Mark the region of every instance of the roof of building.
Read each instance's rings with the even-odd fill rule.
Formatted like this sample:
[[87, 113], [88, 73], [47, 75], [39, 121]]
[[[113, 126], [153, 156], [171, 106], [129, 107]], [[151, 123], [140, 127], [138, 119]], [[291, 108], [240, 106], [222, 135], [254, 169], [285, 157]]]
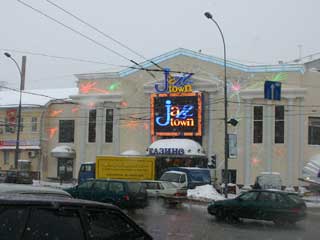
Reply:
[[[69, 95], [74, 95], [78, 93], [78, 88], [59, 88], [55, 89], [44, 89], [26, 90], [22, 92], [22, 97], [21, 99], [23, 107], [39, 107], [44, 106], [51, 101], [56, 100], [69, 100]], [[19, 103], [19, 91], [13, 90], [8, 90], [4, 91], [0, 91], [0, 101], [1, 103], [0, 108], [4, 108], [17, 107]]]
[[[244, 72], [253, 73], [276, 72], [297, 72], [304, 73], [304, 65], [299, 63], [298, 64], [294, 63], [287, 64], [287, 63], [264, 65], [251, 64], [249, 65], [245, 64], [234, 61], [230, 61], [227, 57], [227, 67], [238, 70]], [[207, 62], [216, 64], [224, 67], [224, 59], [186, 49], [182, 48], [178, 48], [146, 61], [139, 64], [141, 68], [147, 68], [154, 67], [154, 63], [159, 64], [163, 62], [179, 56], [185, 56], [193, 58]], [[94, 73], [76, 74], [75, 76], [80, 80], [84, 80], [91, 79], [89, 80], [108, 78], [115, 78], [124, 77], [141, 70], [135, 66], [127, 68], [118, 72]]]

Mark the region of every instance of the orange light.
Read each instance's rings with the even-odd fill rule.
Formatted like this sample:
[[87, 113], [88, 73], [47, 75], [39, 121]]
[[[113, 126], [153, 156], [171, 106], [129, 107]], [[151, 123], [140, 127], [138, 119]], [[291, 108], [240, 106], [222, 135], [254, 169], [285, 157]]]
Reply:
[[52, 139], [56, 133], [58, 129], [57, 127], [55, 128], [49, 128], [48, 130], [49, 138]]
[[79, 111], [79, 107], [74, 107], [71, 109], [72, 113], [75, 113]]
[[49, 115], [51, 117], [55, 117], [59, 115], [64, 111], [62, 110], [52, 110]]
[[123, 101], [119, 104], [123, 107], [128, 107], [128, 103], [125, 101]]
[[96, 105], [95, 102], [90, 102], [86, 105], [91, 109], [95, 108]]
[[98, 88], [95, 87], [97, 83], [98, 82], [89, 82], [85, 83], [81, 83], [79, 89], [80, 87], [80, 92], [86, 94], [90, 92], [97, 92], [107, 94], [111, 93], [110, 92], [106, 90]]

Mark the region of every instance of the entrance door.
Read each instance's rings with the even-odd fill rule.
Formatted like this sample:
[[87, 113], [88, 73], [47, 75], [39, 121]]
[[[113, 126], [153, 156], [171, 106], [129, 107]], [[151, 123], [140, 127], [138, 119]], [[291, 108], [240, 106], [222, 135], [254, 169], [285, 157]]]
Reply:
[[73, 159], [67, 158], [58, 158], [58, 164], [57, 175], [58, 177], [63, 179], [64, 180], [71, 180], [73, 177]]

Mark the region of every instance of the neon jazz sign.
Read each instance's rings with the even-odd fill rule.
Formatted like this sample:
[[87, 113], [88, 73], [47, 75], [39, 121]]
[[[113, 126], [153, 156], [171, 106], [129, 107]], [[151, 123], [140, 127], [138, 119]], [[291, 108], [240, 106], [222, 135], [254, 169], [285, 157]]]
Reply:
[[186, 93], [156, 94], [151, 94], [151, 134], [154, 136], [202, 136], [202, 97], [201, 93]]
[[192, 73], [185, 73], [181, 75], [177, 75], [173, 76], [170, 73], [170, 69], [165, 67], [164, 72], [164, 82], [162, 83], [156, 83], [155, 85], [155, 89], [157, 93], [179, 93], [192, 92], [192, 80], [189, 78], [194, 74]]

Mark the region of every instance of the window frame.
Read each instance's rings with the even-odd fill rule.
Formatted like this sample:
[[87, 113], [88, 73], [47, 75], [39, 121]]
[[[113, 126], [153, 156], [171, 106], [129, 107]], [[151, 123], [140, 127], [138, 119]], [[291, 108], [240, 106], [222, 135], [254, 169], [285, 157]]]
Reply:
[[[253, 144], [262, 144], [263, 142], [263, 126], [264, 118], [263, 120], [264, 115], [263, 111], [264, 109], [262, 105], [255, 105], [257, 106], [253, 106], [253, 116], [252, 121], [253, 119], [253, 127], [252, 138]], [[260, 110], [261, 108], [261, 119], [256, 119], [255, 110], [259, 108]], [[256, 128], [258, 128], [258, 127], [261, 128], [261, 134], [258, 136], [256, 132]], [[261, 123], [261, 126], [257, 125], [255, 125], [259, 123]], [[259, 129], [257, 129], [258, 132]]]
[[[319, 126], [312, 125], [310, 124], [312, 119], [317, 120], [318, 120], [320, 124], [320, 120], [320, 117], [310, 116], [308, 116], [308, 145], [310, 145], [319, 146], [320, 144], [320, 137], [317, 141], [317, 139], [314, 139], [314, 140], [310, 137], [315, 136], [319, 136], [320, 134], [312, 133], [310, 132], [319, 131], [320, 133], [320, 125], [319, 123]], [[310, 128], [315, 128], [315, 130], [311, 131], [313, 130]]]
[[[87, 142], [90, 143], [95, 143], [96, 141], [97, 136], [96, 132], [97, 122], [97, 109], [89, 109], [88, 116], [88, 125], [87, 132], [88, 130]], [[91, 112], [92, 114], [94, 111], [94, 116], [91, 116]]]
[[[105, 112], [105, 143], [112, 143], [113, 141], [113, 137], [114, 119], [114, 110], [112, 109], [106, 109]], [[113, 113], [110, 115], [107, 113], [109, 112]]]
[[[75, 135], [75, 120], [71, 119], [63, 119], [59, 120], [59, 130], [58, 134], [59, 134], [58, 138], [58, 142], [61, 143], [74, 143]], [[72, 127], [72, 135], [71, 133], [70, 135], [70, 139], [63, 139], [64, 135], [69, 136], [69, 134], [62, 133], [62, 126], [64, 122], [67, 122], [72, 123], [72, 126], [70, 125], [66, 125], [68, 126], [66, 127], [68, 131], [65, 131], [67, 130], [63, 129], [64, 132], [69, 132], [71, 127]]]

